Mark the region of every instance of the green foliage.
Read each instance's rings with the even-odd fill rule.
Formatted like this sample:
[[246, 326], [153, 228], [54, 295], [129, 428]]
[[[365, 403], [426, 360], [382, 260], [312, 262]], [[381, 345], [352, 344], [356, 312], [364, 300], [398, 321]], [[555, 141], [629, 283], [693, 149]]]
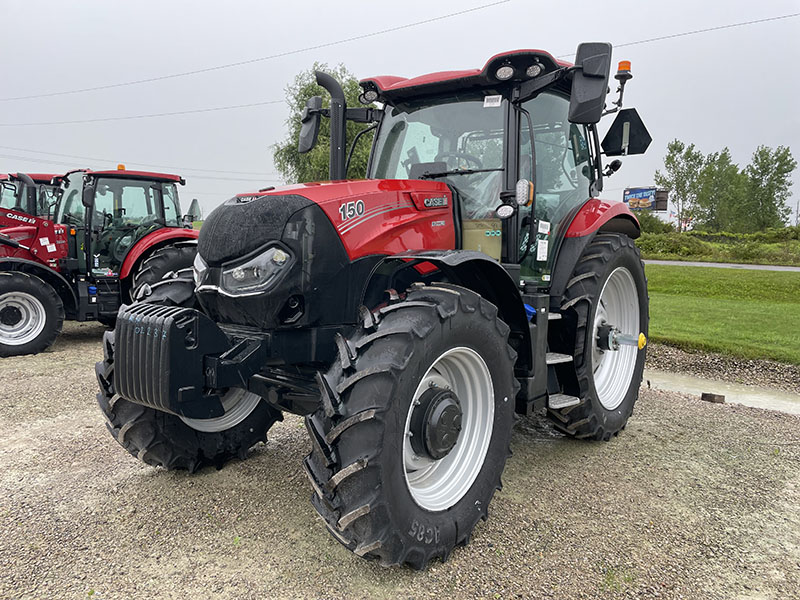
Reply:
[[742, 170], [733, 162], [728, 148], [704, 156], [692, 143], [688, 145], [676, 139], [668, 144], [663, 172], [657, 171], [654, 179], [658, 186], [669, 190], [672, 201], [676, 204], [680, 231], [687, 221], [694, 227], [709, 232], [726, 232], [749, 233], [786, 226], [791, 214], [788, 203], [791, 196], [791, 175], [797, 165], [788, 148], [781, 146], [773, 149], [760, 145], [754, 153], [750, 164]]
[[750, 217], [748, 231], [758, 231], [770, 227], [781, 227], [788, 222], [790, 211], [788, 201], [791, 196], [791, 174], [797, 166], [797, 162], [792, 156], [788, 147], [780, 146], [773, 150], [763, 145], [757, 148], [753, 155], [751, 162], [744, 171], [749, 180], [747, 206]]
[[796, 336], [800, 328], [800, 273], [653, 265], [646, 266], [650, 299], [650, 337], [652, 341], [670, 344], [681, 347], [712, 351], [745, 358], [770, 359], [800, 365], [800, 337]]
[[[289, 183], [305, 182], [327, 180], [329, 176], [329, 157], [330, 123], [328, 118], [322, 117], [317, 145], [307, 154], [300, 154], [297, 149], [300, 126], [300, 115], [308, 99], [314, 96], [322, 96], [324, 108], [330, 106], [330, 95], [316, 83], [314, 71], [319, 70], [327, 72], [336, 78], [342, 86], [348, 106], [355, 107], [361, 106], [357, 99], [361, 91], [357, 79], [342, 65], [332, 69], [323, 63], [314, 63], [312, 68], [297, 75], [293, 83], [286, 88], [286, 97], [290, 111], [290, 115], [286, 122], [289, 133], [284, 140], [272, 146], [274, 163], [278, 170]], [[363, 178], [366, 174], [366, 169], [373, 133], [368, 133], [360, 138], [353, 155], [348, 172], [349, 178]], [[347, 122], [348, 150], [357, 133], [366, 127], [366, 124]]]
[[657, 186], [669, 190], [672, 202], [676, 205], [678, 221], [678, 231], [682, 230], [686, 221], [692, 218], [692, 210], [695, 204], [699, 186], [700, 173], [704, 162], [703, 154], [692, 144], [688, 145], [674, 138], [667, 146], [667, 154], [664, 160], [664, 171], [659, 170], [655, 172], [654, 180]]
[[683, 258], [709, 256], [713, 253], [711, 247], [706, 243], [694, 237], [674, 232], [649, 234], [643, 233], [636, 243], [645, 258], [660, 257], [665, 254], [671, 257], [685, 257]]
[[674, 231], [673, 225], [660, 219], [649, 211], [647, 210], [642, 210], [637, 212], [636, 216], [640, 224], [641, 230], [646, 233], [668, 233]]

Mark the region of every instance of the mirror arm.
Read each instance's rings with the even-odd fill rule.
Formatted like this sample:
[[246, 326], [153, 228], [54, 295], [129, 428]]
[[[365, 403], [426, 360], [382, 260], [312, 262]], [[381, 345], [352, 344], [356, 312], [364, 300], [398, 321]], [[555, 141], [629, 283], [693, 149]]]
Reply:
[[518, 89], [515, 100], [517, 102], [524, 102], [530, 99], [543, 89], [550, 86], [564, 78], [575, 70], [580, 68], [576, 66], [565, 67], [536, 78], [523, 82]]

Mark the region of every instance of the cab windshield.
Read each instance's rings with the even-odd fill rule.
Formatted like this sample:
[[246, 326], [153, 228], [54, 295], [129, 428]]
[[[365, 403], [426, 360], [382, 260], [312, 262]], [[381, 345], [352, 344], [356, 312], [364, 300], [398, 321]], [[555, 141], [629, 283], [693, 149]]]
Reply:
[[461, 199], [462, 218], [469, 219], [484, 218], [491, 215], [498, 203], [502, 185], [505, 100], [500, 96], [472, 93], [408, 103], [398, 107], [387, 107], [375, 144], [369, 177], [379, 179], [433, 179], [444, 181], [457, 190]]

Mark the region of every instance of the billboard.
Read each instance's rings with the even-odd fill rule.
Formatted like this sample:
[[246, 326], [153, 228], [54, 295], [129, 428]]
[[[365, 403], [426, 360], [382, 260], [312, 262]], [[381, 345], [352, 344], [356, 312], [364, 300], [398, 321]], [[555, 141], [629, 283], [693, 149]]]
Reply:
[[647, 188], [628, 188], [624, 190], [623, 201], [633, 210], [646, 210], [667, 211], [667, 190], [658, 190], [652, 186]]

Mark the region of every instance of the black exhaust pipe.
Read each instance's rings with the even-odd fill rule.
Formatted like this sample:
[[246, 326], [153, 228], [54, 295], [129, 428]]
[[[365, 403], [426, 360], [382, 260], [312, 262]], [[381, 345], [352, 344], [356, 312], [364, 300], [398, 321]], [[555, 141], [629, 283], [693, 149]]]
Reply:
[[341, 180], [346, 178], [345, 166], [346, 156], [346, 101], [342, 87], [332, 76], [317, 70], [315, 74], [317, 83], [329, 92], [331, 97], [330, 112], [330, 153], [329, 174], [330, 180]]

